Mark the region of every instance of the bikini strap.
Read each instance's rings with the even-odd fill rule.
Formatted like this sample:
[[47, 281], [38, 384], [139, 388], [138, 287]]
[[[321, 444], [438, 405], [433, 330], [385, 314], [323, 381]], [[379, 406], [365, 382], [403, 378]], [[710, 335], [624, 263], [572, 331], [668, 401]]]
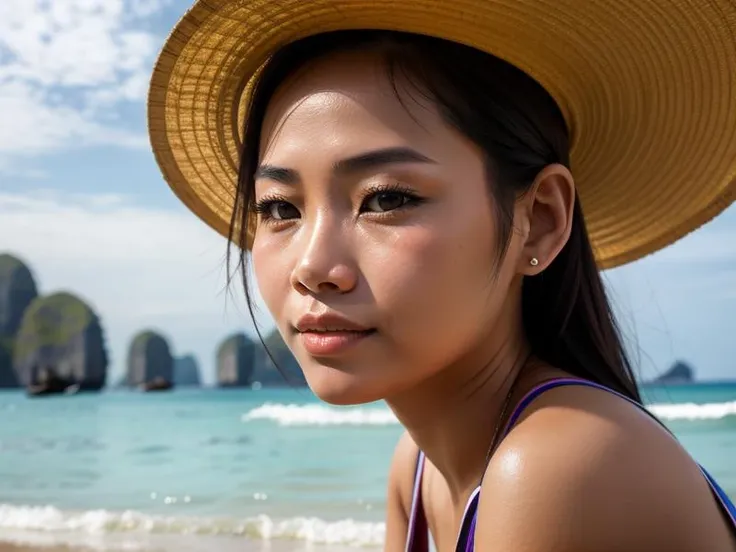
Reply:
[[[590, 387], [611, 393], [627, 401], [637, 407], [643, 410], [662, 425], [660, 421], [640, 404], [628, 397], [618, 392], [600, 384], [591, 381], [578, 378], [555, 378], [539, 384], [530, 390], [517, 404], [502, 431], [500, 440], [507, 436], [511, 430], [518, 421], [524, 411], [534, 400], [547, 391], [554, 388], [574, 385]], [[667, 431], [670, 430], [664, 426]]]
[[[574, 385], [592, 387], [618, 396], [646, 413], [671, 435], [676, 438], [670, 429], [652, 413], [641, 404], [623, 394], [598, 383], [578, 378], [556, 378], [539, 384], [527, 393], [516, 406], [508, 420], [501, 435], [501, 440], [507, 435], [518, 421], [524, 410], [538, 397], [545, 392], [553, 388]], [[702, 465], [697, 464], [721, 507], [736, 529], [736, 507], [724, 491]]]
[[417, 456], [412, 496], [411, 509], [409, 519], [405, 552], [429, 552], [428, 527], [423, 506], [421, 488], [425, 462], [425, 454], [420, 450]]

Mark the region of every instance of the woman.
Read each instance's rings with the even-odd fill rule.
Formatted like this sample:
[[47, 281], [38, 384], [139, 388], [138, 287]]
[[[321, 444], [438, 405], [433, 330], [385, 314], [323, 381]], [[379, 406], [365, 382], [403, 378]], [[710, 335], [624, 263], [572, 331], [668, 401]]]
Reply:
[[395, 451], [389, 478], [386, 550], [426, 551], [430, 537], [439, 551], [736, 550], [736, 511], [716, 483], [642, 407], [639, 391], [598, 272], [662, 248], [718, 213], [733, 200], [736, 148], [732, 99], [736, 85], [726, 60], [736, 60], [736, 7], [727, 1], [634, 4], [565, 0], [555, 4], [513, 1], [401, 1], [365, 3], [340, 1], [220, 2], [198, 1], [172, 34], [158, 62], [151, 87], [149, 120], [155, 153], [170, 186], [197, 215], [244, 249], [239, 259], [245, 284], [245, 249], [250, 248], [260, 292], [314, 392], [325, 401], [344, 405], [385, 399], [407, 431]]

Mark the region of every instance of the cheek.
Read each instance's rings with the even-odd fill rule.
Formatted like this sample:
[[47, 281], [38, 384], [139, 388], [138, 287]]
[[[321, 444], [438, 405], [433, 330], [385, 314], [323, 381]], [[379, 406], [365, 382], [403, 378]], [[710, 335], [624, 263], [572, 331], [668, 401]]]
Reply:
[[476, 220], [464, 220], [450, 228], [446, 226], [404, 228], [379, 257], [380, 261], [371, 266], [371, 273], [364, 269], [378, 308], [384, 314], [389, 336], [393, 338], [398, 346], [443, 358], [454, 353], [450, 349], [461, 346], [478, 334], [489, 304], [493, 247], [491, 222], [480, 215]]
[[290, 289], [291, 266], [288, 256], [284, 254], [283, 243], [276, 243], [276, 240], [267, 238], [255, 240], [251, 254], [252, 266], [259, 292], [272, 316], [279, 322], [284, 312], [286, 302]]

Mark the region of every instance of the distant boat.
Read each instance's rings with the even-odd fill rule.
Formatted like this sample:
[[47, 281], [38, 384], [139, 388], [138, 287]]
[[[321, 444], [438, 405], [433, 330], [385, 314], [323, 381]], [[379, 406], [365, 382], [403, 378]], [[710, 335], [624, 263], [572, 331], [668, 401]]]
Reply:
[[159, 377], [144, 383], [139, 386], [140, 391], [148, 392], [165, 391], [173, 389], [173, 383], [163, 378]]
[[30, 396], [41, 396], [61, 394], [69, 394], [76, 393], [79, 389], [80, 385], [65, 378], [58, 376], [54, 370], [50, 368], [46, 368], [40, 371], [38, 381], [40, 383], [29, 385], [26, 392]]

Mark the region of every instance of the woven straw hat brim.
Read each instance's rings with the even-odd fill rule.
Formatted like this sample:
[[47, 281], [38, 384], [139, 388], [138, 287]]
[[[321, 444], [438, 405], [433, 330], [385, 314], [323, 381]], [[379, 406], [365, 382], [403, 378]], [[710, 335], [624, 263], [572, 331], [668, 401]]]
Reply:
[[167, 40], [155, 66], [149, 93], [148, 119], [151, 144], [166, 181], [181, 200], [208, 225], [226, 236], [232, 210], [242, 131], [254, 75], [275, 50], [297, 39], [327, 31], [351, 29], [385, 29], [432, 35], [473, 46], [509, 61], [539, 81], [559, 104], [571, 132], [571, 164], [599, 265], [605, 269], [638, 259], [669, 244], [711, 219], [733, 202], [736, 195], [736, 5], [732, 0], [208, 0], [200, 0], [183, 16]]

